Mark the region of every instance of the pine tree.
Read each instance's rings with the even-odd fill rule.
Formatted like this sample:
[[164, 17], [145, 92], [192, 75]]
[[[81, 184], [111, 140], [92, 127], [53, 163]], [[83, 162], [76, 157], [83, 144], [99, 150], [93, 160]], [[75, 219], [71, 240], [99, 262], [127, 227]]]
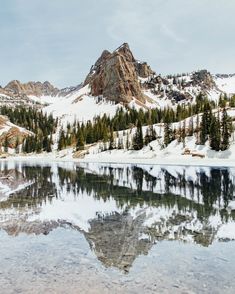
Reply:
[[79, 128], [77, 135], [77, 139], [76, 150], [84, 150], [85, 148], [84, 137], [81, 129]]
[[66, 145], [65, 138], [65, 133], [63, 129], [61, 129], [60, 132], [58, 143], [58, 150], [62, 150]]
[[210, 127], [210, 146], [212, 150], [218, 151], [220, 150], [221, 138], [220, 124], [219, 115], [217, 119], [213, 114]]
[[142, 129], [142, 125], [140, 119], [139, 121], [138, 119], [136, 132], [133, 138], [133, 147], [135, 150], [139, 150], [143, 148], [144, 144]]
[[230, 98], [229, 105], [231, 107], [235, 107], [235, 95], [234, 95]]
[[88, 121], [86, 127], [86, 142], [87, 144], [91, 144], [94, 143], [94, 138], [93, 127], [91, 121]]
[[172, 142], [173, 138], [173, 134], [172, 127], [170, 123], [165, 123], [164, 126], [164, 146], [166, 147]]
[[197, 114], [196, 121], [196, 144], [199, 144], [200, 142], [200, 121], [199, 114]]
[[127, 130], [126, 143], [126, 149], [129, 150], [130, 146], [129, 137], [129, 133]]
[[182, 133], [181, 120], [179, 123], [178, 134], [178, 138], [177, 139], [178, 143], [181, 143], [182, 141]]
[[221, 124], [222, 130], [221, 148], [222, 152], [223, 151], [228, 149], [230, 144], [229, 141], [231, 135], [232, 129], [232, 124], [231, 119], [228, 115], [226, 110], [224, 107], [222, 114]]
[[222, 93], [219, 98], [218, 106], [222, 108], [224, 108], [226, 106], [226, 102], [227, 96], [224, 96]]
[[200, 144], [203, 145], [205, 144], [208, 138], [208, 136], [210, 131], [210, 127], [211, 123], [212, 115], [211, 107], [209, 103], [206, 103], [204, 107], [204, 111], [202, 117], [200, 128]]
[[156, 131], [154, 129], [153, 125], [151, 125], [147, 128], [146, 133], [144, 140], [144, 144], [146, 145], [153, 141], [154, 140], [156, 140]]
[[190, 118], [188, 132], [188, 136], [193, 136], [194, 132], [194, 125], [193, 116]]
[[185, 145], [186, 141], [185, 143], [186, 135], [186, 120], [184, 120], [183, 123], [182, 132], [182, 136], [183, 148], [185, 148]]
[[113, 129], [114, 128], [110, 127], [110, 133], [109, 137], [110, 135], [109, 140], [109, 150], [113, 150], [115, 147], [114, 140], [114, 136]]

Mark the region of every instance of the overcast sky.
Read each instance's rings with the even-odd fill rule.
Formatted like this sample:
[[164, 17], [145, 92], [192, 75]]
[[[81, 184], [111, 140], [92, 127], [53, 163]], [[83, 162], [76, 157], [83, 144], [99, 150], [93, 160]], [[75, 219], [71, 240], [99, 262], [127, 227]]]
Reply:
[[24, 82], [31, 80], [42, 81], [48, 80], [59, 87], [79, 84], [88, 72], [91, 66], [96, 60], [104, 49], [113, 50], [124, 42], [128, 42], [136, 58], [148, 62], [155, 71], [162, 74], [184, 72], [206, 68], [213, 73], [235, 73], [235, 0], [84, 0], [7, 0], [0, 2], [0, 83], [3, 87], [9, 80], [18, 79]]

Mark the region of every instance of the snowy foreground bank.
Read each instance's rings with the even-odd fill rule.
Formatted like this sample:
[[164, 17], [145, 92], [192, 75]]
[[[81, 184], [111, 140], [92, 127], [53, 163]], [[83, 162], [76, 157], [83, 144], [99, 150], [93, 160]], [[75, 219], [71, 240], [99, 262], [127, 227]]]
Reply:
[[[207, 166], [230, 167], [235, 167], [235, 145], [233, 142], [228, 150], [217, 152], [211, 150], [209, 146], [196, 145], [193, 137], [187, 137], [185, 146], [181, 143], [174, 141], [168, 145], [168, 147], [161, 150], [157, 141], [153, 141], [149, 145], [138, 151], [132, 150], [111, 150], [100, 152], [98, 150], [98, 144], [91, 147], [87, 150], [87, 154], [81, 158], [75, 158], [74, 155], [73, 148], [68, 148], [61, 151], [54, 151], [50, 153], [33, 154], [23, 155], [11, 155], [10, 157], [0, 160], [39, 160], [45, 162], [67, 161], [80, 162], [89, 162], [133, 164], [162, 165]], [[185, 150], [190, 150], [192, 154], [184, 155], [183, 154]]]

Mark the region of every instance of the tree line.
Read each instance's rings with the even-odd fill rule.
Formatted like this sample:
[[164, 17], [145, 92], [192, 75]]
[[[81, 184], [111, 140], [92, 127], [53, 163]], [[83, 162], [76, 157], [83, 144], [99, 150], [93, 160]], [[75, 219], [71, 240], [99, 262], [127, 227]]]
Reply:
[[165, 147], [169, 144], [176, 139], [181, 142], [185, 145], [185, 140], [186, 136], [196, 136], [196, 144], [201, 145], [205, 145], [206, 142], [209, 141], [209, 145], [212, 150], [219, 151], [223, 151], [228, 149], [230, 145], [230, 138], [232, 134], [233, 130], [232, 120], [229, 116], [225, 107], [221, 109], [219, 108], [213, 112], [210, 104], [204, 104], [204, 109], [200, 118], [198, 113], [195, 120], [195, 117], [191, 117], [187, 125], [185, 119], [178, 129], [172, 129], [172, 124], [167, 122], [164, 125], [164, 145]]
[[[226, 150], [229, 145], [229, 139], [231, 135], [232, 126], [231, 119], [228, 117], [225, 106], [235, 106], [235, 96], [229, 98], [226, 94], [221, 96], [217, 105], [214, 101], [210, 101], [204, 94], [199, 94], [196, 98], [195, 103], [179, 104], [174, 108], [167, 108], [161, 109], [157, 108], [147, 110], [131, 108], [119, 108], [116, 113], [112, 118], [105, 114], [101, 116], [97, 116], [91, 121], [84, 122], [76, 121], [72, 124], [68, 123], [66, 127], [61, 127], [58, 140], [58, 151], [70, 146], [76, 147], [77, 150], [84, 150], [86, 144], [91, 144], [99, 142], [103, 142], [106, 149], [130, 149], [139, 150], [149, 143], [157, 138], [153, 125], [160, 123], [164, 123], [164, 146], [167, 146], [174, 139], [184, 143], [186, 136], [196, 135], [197, 143], [202, 145], [209, 139], [211, 148], [215, 150]], [[34, 136], [27, 137], [24, 142], [22, 148], [23, 152], [39, 152], [44, 151], [48, 152], [52, 151], [53, 137], [58, 126], [58, 120], [52, 117], [54, 116], [45, 114], [40, 110], [31, 107], [27, 108], [20, 107], [12, 108], [3, 105], [0, 109], [0, 113], [9, 117], [10, 121], [33, 132]], [[222, 117], [217, 116], [212, 112], [218, 106], [224, 109]], [[116, 139], [120, 130], [126, 137], [125, 143], [121, 138]], [[136, 128], [134, 135], [130, 139], [128, 130]], [[172, 129], [172, 124], [180, 121], [178, 129]], [[185, 123], [185, 119], [190, 117], [190, 121], [187, 127]], [[148, 126], [146, 133], [143, 135], [143, 126]], [[192, 117], [196, 115], [196, 122]]]

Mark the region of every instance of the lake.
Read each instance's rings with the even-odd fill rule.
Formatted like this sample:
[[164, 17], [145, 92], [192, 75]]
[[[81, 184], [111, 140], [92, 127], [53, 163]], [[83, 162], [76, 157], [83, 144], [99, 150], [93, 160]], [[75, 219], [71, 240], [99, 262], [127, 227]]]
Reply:
[[0, 293], [159, 293], [234, 293], [235, 281], [235, 169], [231, 168], [169, 166], [149, 165], [128, 165], [85, 163], [80, 164], [63, 162], [49, 164], [33, 162], [0, 161]]

